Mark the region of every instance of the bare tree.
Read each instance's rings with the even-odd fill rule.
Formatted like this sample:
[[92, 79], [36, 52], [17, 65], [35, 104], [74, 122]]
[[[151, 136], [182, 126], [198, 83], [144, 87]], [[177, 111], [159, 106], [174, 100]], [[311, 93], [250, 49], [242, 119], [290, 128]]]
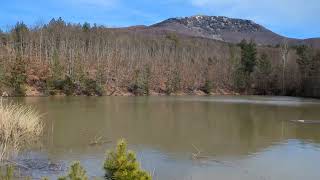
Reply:
[[289, 49], [288, 43], [286, 39], [285, 38], [280, 46], [280, 50], [282, 62], [282, 93], [285, 94], [286, 92], [285, 86], [286, 86], [285, 78], [286, 68], [287, 61], [288, 57]]
[[[201, 90], [208, 82], [215, 86], [211, 91], [224, 92], [237, 91], [234, 87], [235, 77], [239, 77], [236, 70], [240, 63], [241, 55], [241, 50], [238, 46], [218, 41], [201, 38], [193, 38], [171, 34], [167, 35], [166, 32], [150, 34], [124, 29], [110, 28], [94, 25], [95, 26], [65, 23], [61, 18], [52, 20], [47, 24], [41, 24], [29, 30], [23, 24], [1, 34], [0, 43], [0, 60], [5, 71], [13, 63], [20, 51], [24, 61], [27, 65], [27, 74], [32, 76], [32, 82], [28, 81], [28, 86], [35, 86], [40, 90], [39, 85], [44, 84], [45, 88], [48, 81], [54, 79], [53, 73], [57, 73], [62, 83], [65, 75], [69, 76], [73, 83], [77, 84], [81, 78], [91, 78], [106, 89], [126, 90], [134, 80], [136, 72], [143, 72], [148, 65], [148, 88], [155, 92], [166, 92], [170, 86], [177, 86], [179, 91], [189, 92]], [[269, 90], [277, 93], [281, 90], [283, 94], [290, 89], [294, 89], [299, 79], [291, 78], [293, 73], [299, 77], [299, 71], [296, 67], [294, 56], [288, 56], [289, 52], [288, 42], [284, 40], [279, 48], [257, 46], [257, 53], [261, 55], [263, 53], [267, 54], [270, 60], [272, 70], [270, 77], [275, 79]], [[257, 70], [253, 64], [252, 71]], [[278, 61], [280, 53], [281, 61]]]

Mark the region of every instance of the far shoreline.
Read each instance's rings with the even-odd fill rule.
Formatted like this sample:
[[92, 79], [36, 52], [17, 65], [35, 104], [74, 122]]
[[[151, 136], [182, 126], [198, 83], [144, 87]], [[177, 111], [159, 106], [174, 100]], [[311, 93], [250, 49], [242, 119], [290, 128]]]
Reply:
[[67, 95], [63, 93], [55, 94], [57, 95], [36, 94], [27, 94], [24, 96], [0, 96], [0, 98], [31, 98], [36, 97], [34, 98], [41, 97], [45, 98], [52, 97], [181, 97], [185, 96], [190, 97], [205, 97], [226, 96], [240, 96], [238, 97], [245, 96], [251, 96], [272, 97], [286, 97], [299, 98], [312, 99], [319, 100], [320, 98], [314, 97], [295, 96], [285, 95], [265, 94], [259, 94], [241, 93], [231, 92], [225, 93], [227, 92], [223, 93], [212, 92], [208, 94], [207, 94], [201, 90], [189, 93], [184, 92], [180, 92], [168, 94], [164, 93], [158, 93], [153, 91], [149, 93], [151, 94], [145, 95], [135, 95], [134, 93], [128, 92], [119, 92], [111, 94], [105, 94], [100, 96], [96, 95], [88, 96], [89, 95], [79, 94], [80, 95], [75, 94], [71, 95]]

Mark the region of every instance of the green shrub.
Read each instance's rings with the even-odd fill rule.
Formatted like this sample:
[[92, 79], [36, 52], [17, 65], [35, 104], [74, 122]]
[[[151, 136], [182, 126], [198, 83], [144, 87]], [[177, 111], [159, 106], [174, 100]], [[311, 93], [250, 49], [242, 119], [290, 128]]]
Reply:
[[21, 56], [18, 56], [15, 61], [12, 65], [10, 71], [9, 70], [9, 75], [7, 78], [7, 80], [9, 87], [13, 89], [13, 95], [16, 96], [24, 96], [25, 94], [25, 89], [24, 85], [25, 85], [27, 79], [25, 63], [22, 58]]
[[241, 65], [243, 69], [243, 71], [250, 74], [251, 73], [254, 71], [254, 68], [256, 64], [256, 57], [257, 53], [256, 44], [252, 41], [249, 43], [248, 44], [246, 40], [242, 40], [240, 44], [239, 45], [241, 49]]
[[84, 168], [80, 165], [80, 162], [74, 162], [71, 166], [69, 170], [69, 174], [66, 176], [58, 178], [58, 180], [88, 180], [88, 177], [86, 176], [86, 172]]
[[166, 94], [170, 95], [171, 93], [175, 93], [180, 89], [180, 85], [181, 79], [180, 74], [177, 68], [176, 68], [171, 72], [171, 76], [170, 74], [169, 78], [166, 83]]
[[270, 90], [272, 78], [271, 74], [272, 72], [272, 67], [271, 62], [268, 57], [267, 54], [263, 53], [262, 53], [260, 57], [257, 61], [257, 66], [256, 64], [255, 70], [252, 75], [256, 93], [261, 94], [268, 94]]
[[174, 42], [175, 46], [179, 45], [179, 38], [176, 33], [167, 33], [166, 36], [166, 38]]
[[75, 89], [75, 85], [71, 78], [68, 76], [67, 75], [63, 82], [63, 92], [68, 96], [72, 95], [74, 93]]
[[78, 94], [83, 94], [89, 96], [95, 95], [102, 96], [103, 94], [103, 89], [96, 80], [89, 78], [84, 78], [80, 83], [76, 83], [68, 76], [66, 76], [65, 79], [51, 79], [47, 81], [48, 90], [48, 94], [50, 95], [54, 95], [58, 92], [56, 91], [61, 91], [68, 96], [72, 95], [76, 92], [76, 88]]
[[250, 84], [250, 77], [249, 73], [245, 72], [241, 66], [236, 66], [235, 68], [235, 72], [233, 74], [233, 85], [235, 89], [241, 92], [246, 91], [248, 88]]
[[82, 92], [84, 94], [88, 96], [96, 95], [101, 96], [103, 95], [103, 88], [96, 82], [98, 81], [88, 78], [84, 80], [84, 86]]
[[140, 169], [140, 166], [136, 159], [136, 156], [134, 152], [128, 151], [127, 153], [127, 144], [125, 140], [120, 140], [117, 145], [117, 147], [115, 151], [111, 151], [107, 153], [107, 156], [104, 164], [104, 168], [106, 173], [105, 175], [106, 179], [117, 180], [150, 180], [152, 179], [150, 175], [145, 171]]
[[207, 79], [206, 80], [204, 84], [201, 88], [200, 90], [201, 90], [207, 94], [210, 94], [213, 88], [213, 82], [211, 80]]
[[137, 95], [149, 95], [150, 91], [149, 84], [150, 74], [151, 76], [150, 68], [151, 67], [147, 66], [141, 71], [137, 70], [135, 74], [134, 82], [129, 86], [128, 90], [134, 94]]
[[248, 43], [246, 40], [242, 40], [241, 43], [238, 44], [241, 49], [241, 57], [240, 62], [234, 63], [233, 82], [234, 88], [239, 91], [246, 91], [250, 90], [251, 86], [251, 78], [250, 78], [252, 73], [255, 69], [257, 62], [257, 57], [256, 59], [257, 53], [256, 44], [252, 41]]

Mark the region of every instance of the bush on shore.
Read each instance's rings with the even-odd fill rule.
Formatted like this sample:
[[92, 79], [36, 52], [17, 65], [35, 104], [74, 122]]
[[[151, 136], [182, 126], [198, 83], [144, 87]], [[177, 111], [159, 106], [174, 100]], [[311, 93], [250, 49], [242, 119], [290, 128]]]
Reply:
[[27, 78], [26, 71], [26, 67], [25, 62], [20, 55], [19, 55], [10, 67], [10, 71], [6, 76], [5, 81], [8, 86], [12, 88], [12, 90], [11, 94], [15, 96], [25, 96], [25, 90], [26, 92], [25, 86]]
[[98, 96], [102, 96], [104, 92], [103, 89], [96, 80], [89, 78], [85, 78], [80, 82], [75, 82], [68, 76], [67, 76], [63, 79], [57, 79], [48, 81], [48, 87], [47, 87], [49, 96], [50, 95], [55, 95], [59, 92], [63, 93], [68, 96], [74, 95], [75, 94], [80, 95], [93, 96], [97, 95]]

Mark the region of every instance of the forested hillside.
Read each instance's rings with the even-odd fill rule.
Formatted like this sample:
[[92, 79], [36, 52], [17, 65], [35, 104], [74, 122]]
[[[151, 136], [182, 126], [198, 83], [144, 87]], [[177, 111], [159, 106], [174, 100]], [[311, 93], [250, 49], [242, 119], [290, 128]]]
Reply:
[[3, 95], [21, 96], [58, 95], [143, 95], [170, 94], [233, 94], [238, 93], [242, 94], [285, 95], [320, 97], [320, 51], [307, 46], [290, 47], [284, 40], [280, 46], [258, 46], [253, 42], [243, 41], [239, 44], [231, 44], [211, 39], [183, 36], [168, 30], [158, 34], [145, 34], [129, 28], [125, 29], [110, 28], [87, 24], [69, 24], [60, 18], [51, 20], [48, 24], [30, 27], [21, 22], [17, 23], [10, 31], [0, 33], [0, 90]]

